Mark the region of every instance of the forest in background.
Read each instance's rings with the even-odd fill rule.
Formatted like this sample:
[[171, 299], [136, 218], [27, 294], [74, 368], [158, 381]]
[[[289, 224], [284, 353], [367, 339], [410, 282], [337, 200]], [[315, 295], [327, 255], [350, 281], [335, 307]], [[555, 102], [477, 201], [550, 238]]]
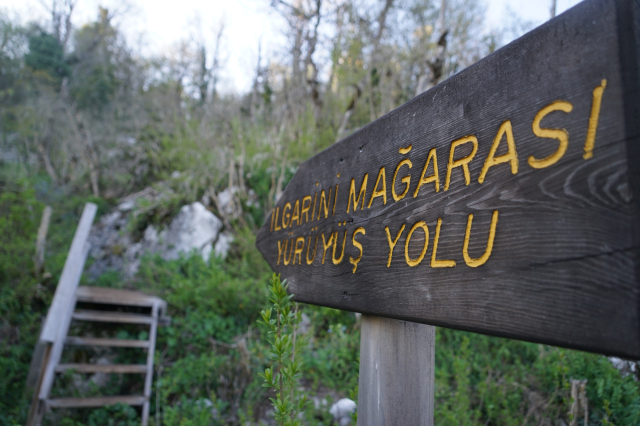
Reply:
[[[144, 57], [127, 40], [118, 24], [128, 8], [98, 9], [94, 20], [75, 27], [72, 23], [75, 0], [53, 0], [43, 3], [50, 13], [47, 21], [26, 23], [0, 10], [0, 378], [0, 425], [24, 424], [31, 398], [24, 386], [40, 325], [50, 303], [84, 202], [98, 203], [100, 216], [110, 213], [124, 197], [152, 188], [157, 197], [139, 198], [129, 215], [127, 232], [139, 237], [149, 224], [160, 227], [167, 225], [182, 206], [199, 200], [220, 218], [235, 240], [225, 259], [212, 257], [208, 264], [196, 253], [169, 262], [156, 256], [145, 256], [136, 275], [128, 279], [119, 271], [108, 271], [97, 277], [84, 276], [81, 284], [142, 290], [168, 301], [172, 324], [158, 331], [151, 425], [271, 424], [269, 395], [258, 376], [268, 362], [266, 339], [255, 322], [268, 303], [269, 268], [255, 248], [254, 234], [296, 170], [296, 165], [494, 51], [525, 27], [514, 19], [510, 26], [489, 32], [485, 27], [483, 4], [473, 0], [325, 0], [265, 1], [283, 20], [287, 43], [278, 55], [256, 61], [251, 90], [235, 95], [222, 86], [224, 26], [191, 32], [166, 55]], [[437, 328], [435, 419], [437, 425], [571, 425], [571, 379], [588, 379], [589, 424], [640, 425], [640, 386], [633, 373], [621, 374], [605, 356]], [[304, 425], [331, 425], [333, 420], [327, 409], [342, 396], [357, 400], [359, 323], [353, 313], [306, 305], [300, 307], [309, 319], [301, 385], [312, 398], [304, 414]], [[48, 425], [138, 425], [138, 412], [128, 406], [89, 410], [56, 410], [46, 417]], [[140, 381], [126, 376], [114, 377], [101, 387], [71, 372], [55, 383], [59, 396], [139, 393]], [[34, 270], [35, 240], [45, 204], [53, 208], [43, 271]], [[142, 355], [125, 349], [108, 355], [119, 362], [136, 363]], [[218, 194], [232, 188], [234, 209], [219, 209]], [[119, 338], [145, 338], [144, 332], [134, 327], [120, 329]], [[75, 360], [95, 359], [106, 354], [78, 351]]]

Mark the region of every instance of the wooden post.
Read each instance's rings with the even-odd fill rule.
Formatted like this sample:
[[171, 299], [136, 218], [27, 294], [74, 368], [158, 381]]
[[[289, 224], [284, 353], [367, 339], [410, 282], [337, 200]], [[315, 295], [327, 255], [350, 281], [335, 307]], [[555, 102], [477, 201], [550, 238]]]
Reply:
[[39, 277], [41, 273], [44, 266], [45, 250], [46, 238], [50, 221], [52, 210], [50, 206], [46, 206], [43, 213], [38, 231], [37, 237], [36, 248], [36, 253], [34, 259], [34, 272], [36, 277]]
[[422, 324], [380, 317], [362, 315], [361, 331], [358, 410], [358, 425], [375, 426], [412, 425], [433, 426], [435, 351], [435, 327]]

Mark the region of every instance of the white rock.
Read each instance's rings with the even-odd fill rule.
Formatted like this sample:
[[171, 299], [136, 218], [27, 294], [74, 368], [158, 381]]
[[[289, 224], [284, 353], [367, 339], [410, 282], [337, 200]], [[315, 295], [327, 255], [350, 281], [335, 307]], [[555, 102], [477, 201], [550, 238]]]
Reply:
[[162, 258], [169, 260], [177, 259], [181, 253], [187, 254], [194, 249], [201, 253], [204, 260], [208, 261], [213, 246], [213, 242], [218, 238], [218, 234], [223, 225], [221, 220], [208, 210], [199, 202], [195, 202], [181, 208], [178, 214], [172, 221], [162, 243], [165, 248], [161, 253]]
[[222, 215], [225, 217], [237, 217], [241, 212], [238, 211], [239, 209], [235, 195], [238, 191], [238, 187], [229, 187], [224, 190], [217, 195], [217, 202], [220, 213]]
[[128, 200], [118, 205], [117, 209], [123, 212], [132, 210], [135, 206], [135, 200]]
[[148, 225], [144, 232], [143, 239], [144, 244], [149, 251], [153, 252], [156, 250], [159, 243], [159, 237], [158, 232], [153, 225]]
[[[224, 233], [219, 234], [218, 238], [215, 244], [214, 250], [214, 254], [219, 257], [223, 259], [227, 257], [226, 256], [230, 248], [230, 246], [234, 239], [232, 234], [226, 232], [222, 232]], [[203, 254], [204, 257], [204, 251]]]
[[[103, 387], [107, 385], [109, 379], [109, 375], [102, 373], [95, 373], [90, 377], [90, 381], [99, 387]], [[110, 365], [113, 363], [109, 359], [105, 357], [100, 357], [96, 362], [97, 365]]]
[[133, 277], [138, 271], [141, 263], [140, 259], [136, 258], [125, 264], [123, 268], [123, 274], [127, 277]]
[[247, 196], [246, 206], [260, 208], [260, 204], [256, 193], [253, 189], [249, 189]]
[[113, 212], [105, 215], [101, 218], [100, 223], [102, 226], [107, 227], [114, 227], [116, 226], [116, 222], [120, 219], [122, 215], [121, 212], [117, 210]]
[[135, 207], [135, 196], [123, 202], [116, 210], [103, 216], [100, 221], [93, 226], [89, 240], [94, 261], [89, 267], [89, 275], [95, 279], [108, 270], [120, 271], [124, 277], [133, 277], [138, 271], [142, 257], [148, 254], [157, 254], [166, 259], [177, 259], [181, 253], [187, 254], [194, 249], [208, 262], [211, 252], [215, 251], [215, 255], [225, 258], [234, 237], [229, 233], [220, 233], [223, 222], [198, 202], [183, 207], [167, 228], [160, 230], [150, 224], [139, 241], [134, 241], [132, 235], [126, 230], [130, 215], [124, 212]]
[[311, 322], [310, 318], [306, 313], [302, 313], [301, 318], [300, 324], [298, 326], [298, 331], [303, 335], [307, 334], [311, 326]]
[[347, 398], [343, 398], [333, 404], [329, 411], [329, 412], [337, 423], [341, 426], [347, 426], [351, 421], [351, 414], [355, 412], [356, 408], [356, 403], [352, 400]]
[[120, 135], [116, 138], [118, 142], [130, 145], [134, 145], [136, 144], [136, 140], [133, 136], [127, 135]]
[[315, 395], [312, 399], [313, 404], [315, 409], [319, 410], [318, 409], [326, 407], [328, 403], [326, 398], [320, 398], [316, 396]]
[[636, 362], [624, 360], [616, 357], [609, 357], [610, 361], [616, 369], [618, 369], [622, 377], [625, 377], [633, 373], [635, 379], [636, 364], [634, 363]]
[[214, 406], [213, 402], [211, 400], [204, 398], [206, 399], [202, 399], [196, 400], [196, 404], [200, 406], [200, 407], [204, 406], [204, 408], [210, 408], [210, 412], [212, 416], [212, 418], [217, 419], [218, 419], [219, 415], [218, 411]]

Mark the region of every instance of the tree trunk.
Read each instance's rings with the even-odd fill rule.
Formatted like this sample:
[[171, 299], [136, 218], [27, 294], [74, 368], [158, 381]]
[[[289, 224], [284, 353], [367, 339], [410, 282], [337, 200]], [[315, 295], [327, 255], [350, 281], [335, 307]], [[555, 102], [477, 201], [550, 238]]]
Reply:
[[437, 52], [435, 56], [432, 60], [425, 59], [426, 64], [425, 73], [419, 77], [415, 95], [416, 96], [437, 85], [443, 76], [446, 50], [447, 44], [446, 38], [448, 34], [448, 30], [445, 26], [445, 20], [444, 20], [446, 5], [446, 0], [441, 0], [441, 5], [439, 14], [438, 25], [440, 32], [440, 36], [437, 43]]
[[[369, 76], [365, 75], [355, 87], [356, 89], [350, 102], [342, 117], [336, 136], [336, 142], [342, 138], [343, 134], [347, 127], [348, 122], [354, 111], [358, 100]], [[377, 20], [378, 24], [378, 31], [373, 42], [373, 46], [369, 68], [372, 69], [377, 60], [378, 53], [381, 39], [385, 28], [387, 15], [393, 4], [393, 0], [386, 0], [385, 5], [379, 15]]]

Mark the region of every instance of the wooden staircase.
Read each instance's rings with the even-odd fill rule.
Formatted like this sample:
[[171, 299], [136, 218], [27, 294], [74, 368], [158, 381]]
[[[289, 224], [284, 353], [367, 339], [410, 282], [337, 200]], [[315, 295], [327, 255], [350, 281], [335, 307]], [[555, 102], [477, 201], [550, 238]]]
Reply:
[[[160, 298], [133, 291], [93, 287], [78, 286], [79, 281], [88, 251], [87, 238], [96, 210], [89, 202], [84, 211], [65, 264], [62, 275], [40, 337], [39, 344], [34, 354], [34, 364], [38, 366], [37, 381], [34, 387], [34, 397], [27, 426], [39, 426], [46, 412], [54, 408], [80, 408], [109, 406], [118, 403], [142, 407], [142, 426], [148, 425], [157, 326], [169, 324], [170, 318], [166, 316], [166, 302]], [[130, 374], [144, 375], [143, 395], [102, 396], [98, 397], [69, 397], [51, 398], [51, 392], [57, 373], [62, 373], [70, 370], [81, 373]], [[60, 363], [65, 346], [78, 346], [124, 348], [136, 348], [146, 350], [146, 364], [123, 364], [119, 365]], [[148, 340], [140, 340], [68, 336], [72, 321], [143, 325], [149, 327]], [[79, 304], [91, 306], [92, 309], [78, 309]], [[141, 311], [146, 313], [123, 312], [127, 309]]]
[[63, 336], [63, 346], [120, 347], [147, 349], [147, 364], [100, 365], [96, 364], [60, 364], [59, 359], [51, 359], [49, 369], [55, 374], [71, 370], [80, 373], [144, 374], [144, 395], [130, 395], [84, 398], [49, 398], [50, 388], [49, 382], [53, 382], [53, 377], [44, 382], [48, 388], [41, 388], [40, 397], [45, 410], [51, 408], [99, 407], [120, 403], [135, 406], [142, 406], [142, 425], [148, 424], [149, 404], [153, 374], [154, 353], [157, 328], [160, 323], [166, 324], [169, 319], [163, 315], [166, 311], [166, 302], [159, 298], [131, 291], [92, 287], [79, 287], [76, 292], [76, 305], [83, 302], [100, 306], [108, 305], [112, 307], [137, 307], [150, 309], [150, 315], [109, 310], [86, 310], [74, 309], [71, 315], [72, 321], [85, 321], [128, 324], [140, 324], [149, 326], [149, 340], [111, 339], [74, 336]]

